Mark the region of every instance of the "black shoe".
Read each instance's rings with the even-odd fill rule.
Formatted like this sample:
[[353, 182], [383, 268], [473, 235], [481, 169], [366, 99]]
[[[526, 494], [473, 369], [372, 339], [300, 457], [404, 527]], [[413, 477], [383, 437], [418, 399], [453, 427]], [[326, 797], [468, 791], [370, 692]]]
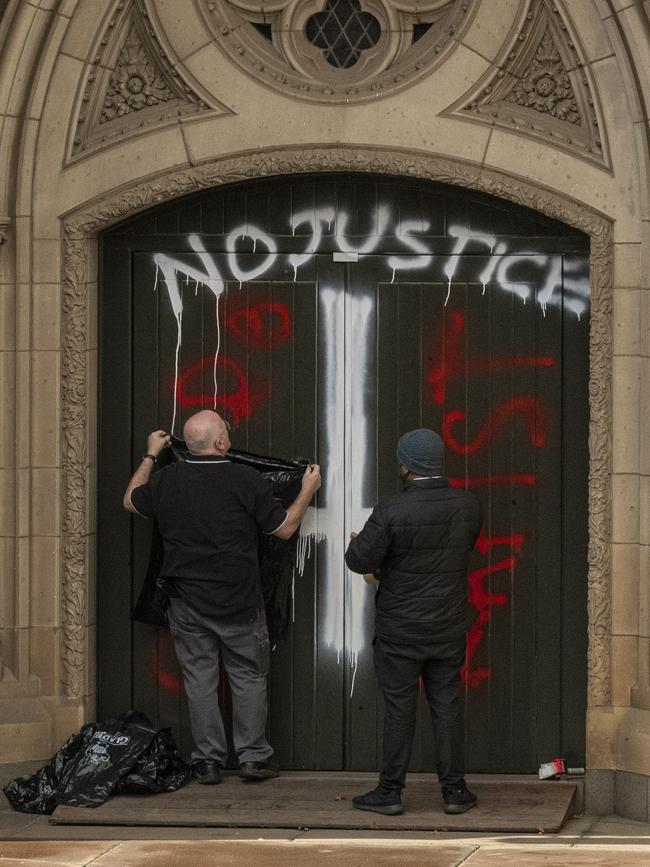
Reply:
[[352, 804], [356, 809], [375, 812], [385, 815], [397, 815], [403, 813], [404, 809], [399, 792], [387, 792], [378, 786], [373, 790], [361, 795], [353, 797]]
[[477, 796], [470, 791], [466, 786], [451, 786], [447, 787], [443, 787], [443, 799], [445, 803], [444, 812], [447, 814], [460, 814], [465, 812], [477, 805]]
[[193, 762], [191, 768], [193, 777], [198, 783], [206, 785], [214, 785], [222, 783], [221, 766], [216, 762], [211, 760], [201, 760]]
[[262, 762], [259, 761], [245, 762], [240, 765], [240, 777], [246, 781], [261, 781], [273, 778], [279, 776], [280, 770], [279, 766], [267, 760]]

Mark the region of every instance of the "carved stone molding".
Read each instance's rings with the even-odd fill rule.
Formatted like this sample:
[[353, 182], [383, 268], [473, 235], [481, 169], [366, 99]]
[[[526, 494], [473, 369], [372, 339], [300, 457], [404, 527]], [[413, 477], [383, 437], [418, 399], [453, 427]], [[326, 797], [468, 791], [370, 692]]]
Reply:
[[608, 705], [611, 700], [611, 567], [610, 554], [611, 396], [612, 338], [611, 334], [613, 245], [610, 221], [576, 202], [527, 181], [456, 160], [416, 152], [364, 147], [306, 147], [244, 154], [149, 178], [83, 208], [64, 219], [63, 312], [64, 352], [62, 378], [64, 529], [65, 560], [63, 567], [64, 626], [63, 665], [65, 694], [77, 698], [85, 681], [84, 616], [88, 592], [86, 566], [87, 505], [85, 401], [89, 386], [87, 367], [87, 272], [90, 243], [96, 243], [96, 234], [111, 225], [155, 205], [194, 192], [244, 180], [309, 172], [364, 172], [426, 179], [482, 191], [533, 209], [587, 233], [591, 238], [590, 415], [588, 635], [589, 706]]
[[[238, 67], [260, 82], [291, 97], [318, 102], [347, 104], [373, 100], [400, 90], [414, 82], [440, 64], [469, 22], [480, 0], [351, 0], [340, 7], [337, 0], [274, 0], [270, 4], [252, 0], [193, 0], [214, 40]], [[325, 23], [329, 14], [340, 26], [340, 38], [348, 46], [336, 62], [331, 42], [334, 38]], [[348, 43], [347, 29], [351, 13], [361, 16], [353, 36]], [[343, 66], [346, 56], [350, 62]]]
[[505, 57], [479, 81], [474, 88], [445, 113], [453, 116], [484, 121], [517, 133], [542, 139], [592, 162], [609, 167], [609, 157], [596, 103], [596, 88], [591, 86], [591, 73], [580, 48], [577, 36], [571, 33], [569, 21], [563, 17], [559, 4], [553, 0], [531, 0], [520, 25], [506, 44]]
[[0, 216], [0, 246], [4, 245], [7, 241], [7, 231], [12, 221], [10, 217]]
[[230, 110], [205, 93], [196, 81], [190, 80], [187, 71], [173, 61], [170, 46], [164, 45], [157, 19], [149, 11], [143, 0], [119, 0], [112, 8], [100, 31], [98, 46], [85, 73], [70, 134], [69, 161], [76, 159], [147, 130], [208, 112], [215, 114], [231, 114]]

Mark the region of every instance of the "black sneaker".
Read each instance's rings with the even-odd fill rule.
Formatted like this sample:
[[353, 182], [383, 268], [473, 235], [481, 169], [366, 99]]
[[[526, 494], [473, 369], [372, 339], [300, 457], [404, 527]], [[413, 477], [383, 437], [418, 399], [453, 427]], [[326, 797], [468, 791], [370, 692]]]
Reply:
[[352, 802], [353, 806], [359, 810], [370, 811], [386, 815], [397, 815], [403, 813], [404, 809], [399, 792], [387, 792], [378, 786], [373, 790], [361, 795], [353, 797]]
[[477, 796], [470, 791], [466, 786], [451, 786], [444, 787], [442, 793], [445, 804], [444, 811], [447, 814], [460, 814], [465, 812], [477, 805]]
[[209, 760], [201, 760], [193, 762], [191, 768], [193, 777], [198, 783], [206, 785], [214, 785], [222, 783], [221, 768], [217, 762]]
[[245, 781], [261, 781], [277, 777], [279, 776], [280, 770], [278, 765], [268, 760], [261, 762], [259, 761], [245, 762], [240, 765], [240, 777]]

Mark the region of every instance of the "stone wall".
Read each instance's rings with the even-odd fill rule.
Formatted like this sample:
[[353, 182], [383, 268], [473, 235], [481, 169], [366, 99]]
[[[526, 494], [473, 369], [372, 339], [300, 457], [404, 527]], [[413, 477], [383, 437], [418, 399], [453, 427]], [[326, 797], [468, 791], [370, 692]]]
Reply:
[[2, 392], [0, 537], [4, 579], [0, 593], [0, 761], [44, 757], [94, 711], [94, 498], [96, 398], [96, 232], [118, 219], [185, 192], [238, 179], [304, 169], [374, 170], [434, 178], [508, 197], [579, 226], [591, 234], [594, 307], [591, 348], [590, 611], [588, 768], [650, 776], [650, 453], [647, 447], [650, 418], [650, 289], [649, 184], [650, 22], [647, 3], [612, 0], [450, 0], [442, 20], [420, 2], [426, 34], [412, 44], [413, 18], [388, 2], [373, 4], [383, 41], [361, 51], [357, 65], [334, 72], [304, 35], [304, 3], [282, 20], [256, 18], [237, 0], [10, 0], [0, 23], [0, 385]]

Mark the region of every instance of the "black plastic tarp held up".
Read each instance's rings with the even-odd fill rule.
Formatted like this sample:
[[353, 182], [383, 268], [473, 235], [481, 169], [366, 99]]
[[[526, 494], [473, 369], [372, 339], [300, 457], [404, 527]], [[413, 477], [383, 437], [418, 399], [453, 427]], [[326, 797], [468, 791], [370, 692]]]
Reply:
[[[261, 587], [265, 605], [269, 637], [272, 644], [285, 638], [288, 629], [293, 575], [298, 532], [289, 540], [283, 540], [275, 536], [260, 533], [259, 544]], [[268, 481], [276, 498], [287, 508], [300, 492], [301, 481], [309, 462], [303, 459], [289, 461], [232, 449], [227, 454], [229, 460], [249, 466], [261, 473]], [[149, 561], [145, 580], [133, 613], [133, 618], [137, 621], [163, 626], [168, 625], [166, 612], [168, 595], [160, 575], [163, 556], [163, 544], [157, 524], [154, 520]], [[162, 451], [159, 465], [163, 467], [167, 463], [182, 460], [189, 454], [183, 441], [173, 437], [171, 447]]]

